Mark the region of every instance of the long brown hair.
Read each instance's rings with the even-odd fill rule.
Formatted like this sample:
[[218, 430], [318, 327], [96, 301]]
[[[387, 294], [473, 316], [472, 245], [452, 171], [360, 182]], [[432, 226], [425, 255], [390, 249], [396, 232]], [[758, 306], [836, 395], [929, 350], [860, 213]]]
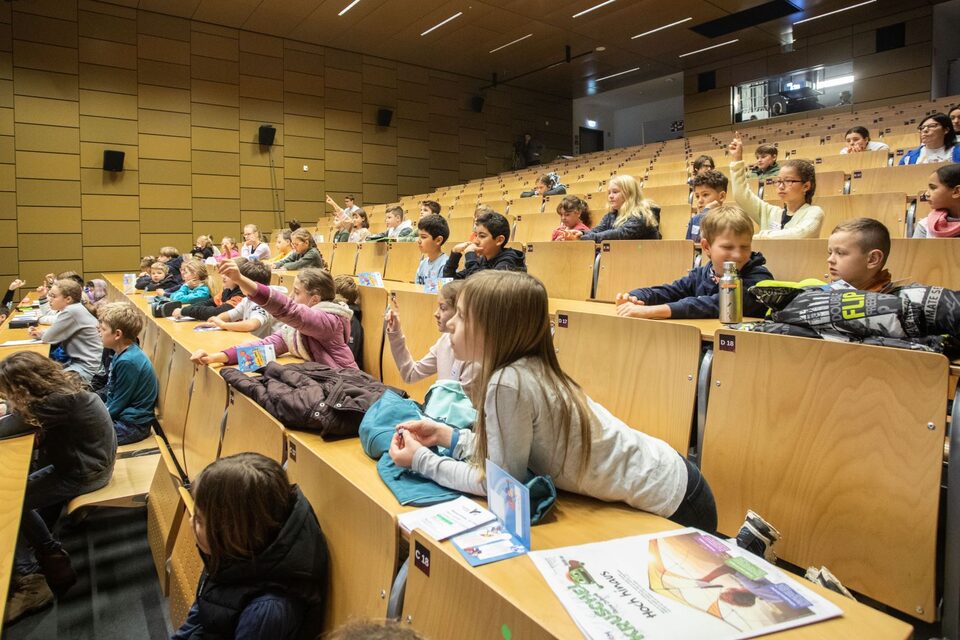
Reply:
[[55, 394], [77, 394], [83, 389], [79, 377], [67, 372], [56, 362], [39, 354], [31, 352], [16, 352], [0, 362], [0, 394], [6, 397], [27, 422], [36, 426], [40, 426], [32, 412], [33, 405], [44, 401], [49, 396]]
[[293, 508], [295, 495], [285, 472], [278, 463], [258, 453], [246, 452], [222, 458], [203, 469], [194, 482], [192, 488], [196, 510], [202, 517], [209, 554], [208, 567], [211, 574], [215, 574], [225, 559], [248, 560], [263, 552], [276, 538]]
[[[472, 387], [471, 399], [478, 412], [475, 428], [475, 448], [471, 461], [483, 470], [488, 451], [486, 436], [486, 399], [489, 382], [498, 372], [521, 358], [532, 357], [542, 368], [540, 392], [550, 403], [550, 394], [560, 400], [559, 430], [561, 434], [558, 450], [562, 449], [564, 466], [567, 459], [571, 426], [576, 418], [580, 428], [579, 477], [584, 474], [589, 465], [594, 417], [586, 402], [586, 397], [579, 385], [562, 370], [557, 359], [550, 329], [547, 292], [542, 282], [529, 274], [518, 272], [484, 271], [469, 277], [460, 293], [457, 306], [461, 318], [471, 331], [476, 347], [482, 347], [479, 377]], [[495, 391], [494, 402], [499, 402]]]

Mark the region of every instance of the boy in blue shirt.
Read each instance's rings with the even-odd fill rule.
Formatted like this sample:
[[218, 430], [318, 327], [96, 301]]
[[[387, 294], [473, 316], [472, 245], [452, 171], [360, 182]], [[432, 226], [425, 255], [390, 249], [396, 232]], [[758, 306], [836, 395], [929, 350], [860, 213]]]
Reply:
[[718, 171], [710, 170], [694, 175], [692, 182], [694, 192], [694, 199], [698, 213], [691, 218], [688, 224], [686, 239], [691, 240], [699, 246], [701, 238], [700, 225], [705, 215], [713, 208], [722, 205], [725, 199], [728, 186], [728, 180], [726, 176]]
[[719, 280], [723, 273], [723, 262], [734, 261], [742, 281], [743, 299], [743, 316], [762, 317], [767, 309], [747, 290], [761, 280], [774, 279], [765, 265], [765, 258], [761, 253], [752, 251], [753, 223], [750, 217], [736, 205], [723, 205], [707, 213], [701, 224], [701, 249], [708, 260], [703, 265], [693, 269], [685, 276], [671, 283], [653, 287], [635, 289], [628, 294], [618, 293], [616, 297], [617, 314], [621, 316], [654, 319], [702, 319], [719, 317]]
[[126, 444], [140, 441], [148, 437], [155, 418], [154, 409], [158, 392], [158, 382], [152, 365], [135, 340], [143, 328], [143, 315], [130, 302], [115, 302], [103, 306], [99, 311], [99, 331], [104, 347], [115, 352], [110, 368], [105, 394], [105, 402], [114, 424], [118, 444]]
[[442, 216], [435, 214], [423, 216], [418, 223], [418, 245], [423, 256], [417, 269], [415, 283], [419, 285], [425, 284], [430, 280], [437, 281], [442, 276], [448, 257], [442, 250], [442, 246], [449, 237], [449, 226], [447, 222]]

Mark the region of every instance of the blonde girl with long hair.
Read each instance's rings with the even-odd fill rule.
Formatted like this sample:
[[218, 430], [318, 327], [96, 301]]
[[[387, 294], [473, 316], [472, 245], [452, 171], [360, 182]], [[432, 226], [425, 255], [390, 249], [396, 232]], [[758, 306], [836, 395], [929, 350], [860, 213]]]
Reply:
[[660, 209], [654, 202], [644, 197], [639, 183], [631, 175], [619, 175], [609, 179], [607, 187], [607, 198], [608, 212], [596, 227], [588, 231], [570, 230], [565, 235], [565, 240], [589, 240], [593, 241], [661, 239], [658, 222]]
[[[451, 340], [456, 358], [474, 363], [479, 370], [471, 393], [478, 415], [473, 431], [456, 429], [427, 419], [399, 424], [389, 453], [397, 465], [410, 468], [444, 486], [477, 495], [486, 495], [484, 460], [489, 459], [520, 480], [525, 479], [529, 470], [538, 475], [550, 475], [558, 488], [608, 501], [619, 501], [685, 525], [713, 531], [717, 521], [716, 506], [709, 485], [696, 468], [664, 442], [629, 427], [592, 399], [561, 369], [554, 350], [548, 314], [548, 295], [542, 283], [530, 275], [514, 272], [480, 272], [469, 279], [458, 297], [454, 317], [450, 320]], [[441, 457], [427, 448], [438, 444], [453, 450], [453, 457]]]

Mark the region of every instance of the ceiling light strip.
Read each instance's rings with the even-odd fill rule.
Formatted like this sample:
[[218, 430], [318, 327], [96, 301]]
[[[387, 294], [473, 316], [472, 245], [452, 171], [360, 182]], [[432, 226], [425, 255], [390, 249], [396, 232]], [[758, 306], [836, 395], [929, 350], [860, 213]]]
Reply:
[[676, 21], [666, 25], [635, 35], [630, 38], [635, 39], [640, 38], [671, 27], [679, 25], [692, 20], [692, 17], [688, 17], [688, 18]]
[[582, 11], [577, 13], [572, 16], [573, 18], [577, 18], [616, 1], [617, 0], [607, 0], [594, 6]]
[[803, 19], [792, 24], [796, 25], [822, 18], [853, 9], [876, 2], [876, 0], [865, 0], [867, 1], [853, 5], [826, 13], [819, 15]]
[[430, 28], [420, 34], [422, 36], [424, 36], [448, 23], [457, 18], [463, 15], [463, 12], [458, 12]]
[[677, 57], [681, 58], [693, 55], [735, 43], [739, 41], [739, 39], [734, 39], [729, 41], [697, 50], [681, 54]]
[[616, 73], [596, 79], [596, 82], [604, 81], [605, 80], [633, 72], [638, 71], [641, 67], [637, 67], [630, 69]]
[[503, 49], [512, 45], [520, 42], [532, 36], [534, 34], [530, 33], [510, 42], [494, 49], [489, 51], [491, 54]]
[[350, 10], [356, 5], [358, 4], [360, 0], [354, 0], [338, 13], [338, 17], [342, 16]]

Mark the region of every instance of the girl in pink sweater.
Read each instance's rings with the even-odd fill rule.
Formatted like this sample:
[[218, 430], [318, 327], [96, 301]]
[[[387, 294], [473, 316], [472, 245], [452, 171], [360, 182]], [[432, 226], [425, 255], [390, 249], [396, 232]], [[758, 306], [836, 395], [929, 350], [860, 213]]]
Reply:
[[[234, 261], [230, 260], [219, 265], [220, 274], [238, 283], [242, 292], [285, 326], [262, 340], [252, 342], [245, 346], [267, 344], [273, 345], [277, 356], [288, 353], [303, 359], [316, 362], [335, 368], [358, 368], [349, 346], [351, 309], [337, 301], [333, 279], [329, 272], [313, 268], [301, 269], [294, 282], [292, 298], [265, 285], [259, 284], [241, 274]], [[203, 364], [216, 363], [237, 364], [236, 347], [210, 354], [201, 349], [191, 355], [192, 361]]]

